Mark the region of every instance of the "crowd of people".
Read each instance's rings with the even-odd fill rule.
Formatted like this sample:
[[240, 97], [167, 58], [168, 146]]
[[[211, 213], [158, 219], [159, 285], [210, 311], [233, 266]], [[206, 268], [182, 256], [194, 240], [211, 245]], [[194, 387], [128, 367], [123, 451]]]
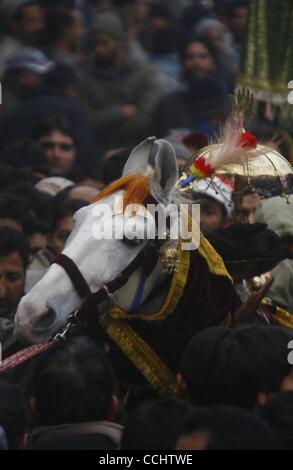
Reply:
[[[235, 90], [249, 15], [249, 0], [54, 0], [0, 0], [0, 78], [2, 93], [0, 116], [0, 338], [4, 358], [19, 350], [19, 344], [13, 333], [15, 325], [14, 317], [21, 298], [33, 288], [46, 273], [56, 255], [62, 252], [74, 226], [74, 213], [91, 203], [103, 188], [121, 177], [124, 166], [133, 148], [150, 135], [167, 140], [174, 147], [179, 168], [185, 168], [193, 155], [218, 135], [229, 114], [229, 95]], [[183, 450], [293, 450], [293, 359], [289, 360], [293, 334], [289, 321], [276, 324], [273, 314], [259, 312], [259, 318], [249, 325], [209, 328], [196, 335], [186, 347], [177, 372], [177, 390], [174, 396], [158, 396], [153, 390], [127, 387], [120, 383], [104, 342], [95, 342], [84, 336], [73, 337], [42, 354], [31, 368], [29, 381], [12, 374], [0, 375], [0, 449], [7, 450]], [[293, 199], [281, 197], [273, 191], [265, 200], [254, 189], [245, 191], [241, 209], [251, 227], [248, 232], [231, 230], [229, 239], [225, 229], [233, 224], [233, 184], [215, 177], [213, 186], [204, 180], [190, 195], [191, 202], [200, 203], [202, 232], [225, 259], [225, 249], [243, 254], [255, 247], [256, 254], [266, 255], [277, 250], [279, 258], [272, 270], [273, 283], [265, 293], [270, 303], [290, 317], [293, 312], [293, 262], [288, 253], [293, 251]], [[270, 139], [277, 130], [259, 115], [252, 128], [259, 139]], [[235, 289], [243, 302], [250, 301], [254, 283], [235, 275]], [[292, 162], [291, 146], [279, 138], [276, 144], [285, 158]], [[260, 237], [264, 224], [269, 232]], [[286, 256], [280, 246], [286, 243]]]

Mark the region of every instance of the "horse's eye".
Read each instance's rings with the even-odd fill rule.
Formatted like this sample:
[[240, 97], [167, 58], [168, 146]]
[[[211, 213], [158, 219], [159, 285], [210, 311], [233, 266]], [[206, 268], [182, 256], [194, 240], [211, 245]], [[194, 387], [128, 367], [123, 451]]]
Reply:
[[139, 246], [141, 244], [143, 240], [137, 238], [131, 239], [129, 239], [125, 237], [123, 239], [123, 243], [127, 246], [131, 248], [133, 248]]

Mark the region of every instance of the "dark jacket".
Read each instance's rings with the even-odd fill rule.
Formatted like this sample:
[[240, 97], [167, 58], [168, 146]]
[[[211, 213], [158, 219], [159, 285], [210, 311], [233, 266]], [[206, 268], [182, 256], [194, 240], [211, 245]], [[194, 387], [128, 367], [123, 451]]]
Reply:
[[[151, 116], [153, 109], [159, 98], [161, 93], [160, 88], [156, 74], [152, 67], [144, 63], [137, 64], [129, 64], [118, 70], [113, 69], [107, 70], [99, 70], [95, 69], [90, 73], [84, 76], [81, 82], [80, 93], [80, 99], [87, 108], [94, 123], [96, 131], [99, 150], [100, 148], [102, 153], [109, 149], [124, 147], [132, 147], [137, 144], [148, 135]], [[122, 114], [120, 110], [121, 105], [135, 105], [138, 109], [138, 113], [133, 117], [126, 118]]]
[[[121, 425], [106, 421], [99, 422], [95, 422], [71, 424], [67, 424], [49, 427], [42, 427], [35, 430], [32, 435], [30, 446], [30, 448], [36, 450], [49, 449], [52, 445], [49, 443], [53, 443], [54, 448], [57, 442], [58, 449], [63, 450], [61, 449], [66, 441], [68, 446], [68, 439], [78, 440], [82, 442], [82, 437], [91, 437], [84, 441], [86, 446], [92, 447], [91, 441], [94, 440], [94, 448], [97, 450], [114, 450], [120, 447], [123, 428]], [[87, 441], [90, 444], [86, 444]], [[88, 450], [85, 447], [84, 450]]]

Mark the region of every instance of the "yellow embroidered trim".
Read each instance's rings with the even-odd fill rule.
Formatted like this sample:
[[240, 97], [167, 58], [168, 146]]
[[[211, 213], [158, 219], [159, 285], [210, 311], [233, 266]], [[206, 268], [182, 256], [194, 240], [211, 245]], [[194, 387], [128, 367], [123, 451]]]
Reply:
[[287, 311], [283, 309], [280, 307], [276, 307], [276, 313], [272, 315], [275, 320], [283, 326], [290, 328], [293, 328], [293, 315], [292, 315]]
[[[190, 251], [186, 250], [182, 250], [182, 240], [179, 241], [178, 258], [178, 267], [177, 272], [174, 273], [168, 293], [163, 305], [159, 311], [153, 314], [145, 314], [141, 313], [137, 314], [129, 314], [125, 312], [119, 306], [114, 305], [110, 308], [109, 313], [112, 318], [118, 318], [131, 320], [134, 319], [139, 319], [147, 321], [158, 321], [162, 320], [172, 313], [176, 308], [184, 291], [188, 276], [190, 264]], [[200, 237], [200, 245], [198, 249], [199, 254], [204, 258], [207, 263], [210, 272], [217, 275], [227, 277], [232, 284], [233, 281], [225, 266], [223, 259], [216, 251], [201, 232]], [[194, 232], [192, 232], [192, 241], [196, 247], [195, 241], [196, 237]], [[190, 230], [192, 226], [190, 217], [188, 223]]]
[[103, 327], [111, 338], [113, 339], [127, 357], [159, 394], [176, 394], [176, 379], [170, 370], [145, 341], [139, 336], [133, 330], [124, 320], [115, 320], [107, 313], [102, 316], [100, 320]]
[[[203, 235], [200, 231], [200, 244], [198, 248], [199, 254], [204, 258], [208, 265], [210, 272], [216, 275], [227, 277], [233, 284], [233, 280], [226, 268], [226, 267], [222, 258]], [[198, 238], [198, 227], [187, 212], [185, 211], [182, 212], [186, 220], [187, 217], [188, 228], [191, 232], [192, 242], [196, 247], [197, 245], [196, 241]]]
[[177, 272], [174, 273], [168, 293], [163, 305], [159, 311], [153, 314], [127, 314], [119, 307], [115, 305], [111, 307], [109, 312], [112, 318], [120, 318], [132, 320], [133, 319], [140, 319], [148, 321], [158, 321], [162, 320], [172, 313], [176, 308], [181, 298], [187, 281], [190, 264], [190, 252], [182, 249], [182, 245], [180, 240], [179, 244], [178, 255], [178, 267]]
[[286, 87], [286, 85], [278, 83], [278, 82], [271, 80], [252, 79], [246, 75], [240, 75], [238, 79], [238, 84], [242, 86], [246, 86], [252, 88], [260, 89], [260, 91], [264, 90], [273, 93], [282, 93], [287, 92], [288, 95], [288, 87]]
[[273, 318], [281, 325], [286, 327], [289, 328], [293, 329], [293, 318], [291, 314], [290, 316], [290, 313], [286, 311], [284, 311], [278, 307], [276, 310], [276, 314], [272, 314]]
[[206, 261], [208, 265], [210, 272], [217, 275], [226, 277], [233, 283], [232, 278], [228, 272], [222, 258], [203, 235], [201, 232], [200, 239], [200, 245], [198, 249], [200, 254]]
[[276, 305], [270, 305], [272, 304], [265, 299], [261, 303], [268, 307], [273, 307], [276, 313], [270, 312], [273, 318], [281, 325], [289, 328], [293, 328], [293, 315], [284, 309]]

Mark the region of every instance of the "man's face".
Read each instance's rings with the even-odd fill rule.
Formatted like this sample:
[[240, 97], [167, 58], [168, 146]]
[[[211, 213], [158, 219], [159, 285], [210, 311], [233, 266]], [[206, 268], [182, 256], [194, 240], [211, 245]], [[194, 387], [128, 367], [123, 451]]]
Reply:
[[100, 33], [96, 33], [95, 38], [95, 51], [96, 65], [101, 67], [105, 66], [109, 66], [113, 64], [117, 56], [119, 48], [119, 41], [108, 34]]
[[258, 207], [262, 202], [261, 198], [260, 197], [257, 193], [250, 193], [252, 194], [248, 194], [243, 197], [242, 205], [242, 209], [244, 213], [247, 217], [248, 218], [248, 222], [252, 224], [254, 223], [255, 214], [256, 210]]
[[150, 0], [139, 0], [134, 4], [133, 9], [133, 19], [140, 23], [144, 21], [148, 16], [150, 12]]
[[18, 252], [16, 251], [9, 255], [0, 257], [0, 317], [8, 317], [14, 312], [23, 293], [25, 280], [25, 271], [22, 260]]
[[233, 12], [233, 16], [231, 17], [229, 26], [234, 35], [237, 42], [242, 42], [244, 36], [249, 14], [248, 8], [242, 7], [236, 7]]
[[201, 231], [206, 235], [210, 234], [214, 231], [224, 226], [225, 219], [221, 205], [216, 201], [208, 197], [199, 197], [195, 202], [200, 204], [200, 218], [201, 216], [200, 225]]
[[39, 142], [42, 147], [44, 148], [47, 162], [51, 170], [52, 176], [65, 176], [72, 169], [76, 156], [76, 148], [73, 139], [69, 136], [64, 134], [57, 130], [50, 134], [41, 138]]
[[68, 38], [69, 39], [72, 46], [72, 50], [76, 50], [81, 44], [82, 39], [84, 35], [85, 31], [84, 23], [81, 14], [78, 10], [73, 10], [72, 12], [72, 16], [74, 21], [73, 25], [67, 28], [67, 32]]
[[59, 221], [55, 230], [52, 234], [50, 238], [50, 243], [52, 250], [53, 248], [54, 253], [59, 254], [64, 250], [65, 244], [74, 227], [74, 223], [73, 216], [68, 216], [64, 217]]
[[193, 42], [188, 45], [186, 49], [183, 61], [183, 65], [186, 73], [190, 78], [196, 78], [214, 72], [216, 68], [214, 60], [208, 49], [205, 46], [205, 45], [199, 42]]
[[45, 27], [43, 12], [40, 6], [34, 5], [30, 6], [23, 6], [20, 19], [12, 21], [11, 26], [12, 32], [21, 39], [27, 42], [32, 44], [36, 43], [40, 39], [40, 35], [43, 31]]

